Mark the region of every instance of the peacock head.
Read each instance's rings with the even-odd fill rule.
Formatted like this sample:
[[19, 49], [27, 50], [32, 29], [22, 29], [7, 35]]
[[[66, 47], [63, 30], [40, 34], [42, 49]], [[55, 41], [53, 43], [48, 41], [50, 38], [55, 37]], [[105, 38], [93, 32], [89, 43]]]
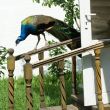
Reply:
[[18, 37], [15, 42], [16, 46], [23, 40], [24, 40], [24, 36], [20, 36], [22, 35], [18, 36]]
[[20, 40], [18, 39], [15, 41], [16, 45], [17, 46], [20, 42]]

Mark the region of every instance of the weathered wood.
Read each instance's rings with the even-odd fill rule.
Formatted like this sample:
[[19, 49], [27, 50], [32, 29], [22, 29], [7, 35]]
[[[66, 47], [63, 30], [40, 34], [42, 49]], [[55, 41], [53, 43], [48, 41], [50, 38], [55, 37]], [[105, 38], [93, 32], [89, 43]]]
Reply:
[[77, 95], [77, 90], [76, 77], [76, 56], [72, 56], [72, 95]]
[[25, 53], [15, 56], [15, 60], [18, 60], [22, 58], [27, 54], [29, 55], [33, 55], [39, 53], [40, 53], [49, 49], [54, 48], [58, 46], [70, 44], [70, 43], [80, 41], [80, 37], [79, 36], [78, 38], [67, 40], [63, 42], [61, 42], [51, 45], [46, 46], [39, 49], [35, 49], [31, 51]]
[[9, 82], [8, 87], [9, 101], [9, 110], [14, 110], [14, 81], [13, 74], [15, 67], [15, 57], [13, 56], [14, 50], [13, 49], [9, 49], [8, 51], [9, 55], [7, 58], [7, 68], [9, 73], [8, 77], [9, 75], [8, 84]]
[[[40, 66], [39, 69], [39, 74], [40, 88], [40, 108], [45, 108], [46, 107], [44, 93], [44, 73], [43, 66]], [[42, 52], [38, 54], [39, 61], [40, 60], [44, 59], [44, 52]]]
[[[44, 110], [62, 110], [61, 106], [56, 106], [52, 107], [48, 107], [47, 109]], [[80, 110], [78, 108], [72, 105], [67, 105], [67, 110]]]
[[30, 63], [30, 59], [31, 59], [29, 55], [25, 55], [25, 58], [24, 58], [26, 62], [26, 64], [24, 66], [24, 76], [26, 84], [26, 92], [27, 106], [27, 110], [32, 110], [33, 106], [32, 99], [32, 89], [31, 91], [32, 88], [31, 87], [32, 83], [31, 85], [32, 81], [32, 65]]
[[60, 60], [58, 63], [59, 75], [60, 84], [61, 98], [61, 102], [62, 110], [67, 110], [66, 99], [65, 85], [64, 72], [63, 73], [64, 67], [64, 60]]
[[[110, 110], [110, 104], [104, 104], [104, 110]], [[93, 110], [98, 110], [97, 106], [93, 106], [92, 109]]]
[[[76, 80], [76, 56], [72, 56], [72, 95], [77, 95]], [[71, 45], [72, 49], [74, 47], [76, 47], [76, 45], [73, 41]]]
[[81, 54], [90, 50], [102, 48], [106, 46], [110, 45], [110, 40], [106, 40], [108, 41], [100, 42], [98, 43], [93, 45], [82, 48], [80, 48], [70, 51], [72, 52], [67, 52], [63, 54], [55, 56], [56, 57], [48, 58], [50, 59], [40, 61], [32, 65], [33, 68], [40, 67], [38, 66], [44, 65], [49, 63], [58, 61], [71, 56], [75, 56]]
[[104, 110], [104, 106], [102, 100], [102, 88], [101, 75], [101, 69], [100, 58], [101, 50], [99, 49], [95, 49], [97, 50], [94, 50], [95, 55], [95, 59], [96, 73], [96, 79], [97, 87], [97, 91], [98, 105], [98, 110]]
[[110, 38], [110, 30], [109, 32], [110, 28], [110, 10], [109, 12], [110, 8], [110, 0], [91, 0], [91, 13], [96, 13], [96, 16], [92, 16], [92, 20], [91, 24], [92, 26], [91, 25], [92, 29], [92, 33], [93, 37], [92, 39], [106, 39]]

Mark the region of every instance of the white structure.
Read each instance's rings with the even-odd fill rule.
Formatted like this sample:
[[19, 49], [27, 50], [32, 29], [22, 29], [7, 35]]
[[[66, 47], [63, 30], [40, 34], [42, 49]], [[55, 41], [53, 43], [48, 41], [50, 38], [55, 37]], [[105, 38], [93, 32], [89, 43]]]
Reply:
[[[84, 47], [101, 40], [108, 39], [110, 39], [110, 0], [79, 0], [80, 7], [81, 25], [81, 37], [82, 47]], [[96, 94], [95, 72], [94, 65], [94, 52], [92, 51], [90, 51], [83, 54], [83, 74], [84, 92], [84, 100], [85, 106], [94, 105], [96, 105], [97, 101]], [[105, 104], [110, 103], [110, 48], [103, 48], [101, 52], [101, 65], [102, 89], [103, 103]]]

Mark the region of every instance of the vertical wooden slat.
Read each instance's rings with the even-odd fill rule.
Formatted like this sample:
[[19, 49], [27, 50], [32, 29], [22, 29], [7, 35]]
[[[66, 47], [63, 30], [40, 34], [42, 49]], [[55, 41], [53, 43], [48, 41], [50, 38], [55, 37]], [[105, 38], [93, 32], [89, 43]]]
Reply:
[[[44, 93], [44, 73], [43, 66], [40, 66], [39, 69], [39, 74], [40, 88], [40, 108], [45, 108], [46, 107]], [[38, 54], [38, 56], [39, 60], [43, 60], [44, 58], [44, 52], [42, 52]]]
[[98, 110], [104, 110], [104, 106], [102, 100], [102, 89], [101, 76], [101, 69], [100, 58], [101, 50], [99, 49], [95, 49], [97, 50], [94, 50], [95, 55], [95, 59], [96, 73], [96, 79], [97, 87], [97, 91], [98, 105]]
[[60, 84], [61, 98], [61, 102], [62, 110], [67, 110], [66, 99], [65, 85], [64, 72], [63, 73], [64, 67], [64, 60], [60, 60], [58, 64], [59, 72], [60, 72], [59, 75]]
[[77, 89], [76, 86], [77, 88], [76, 84], [77, 86], [76, 81], [76, 56], [72, 56], [72, 95], [77, 95]]
[[9, 102], [9, 110], [14, 110], [14, 81], [13, 74], [15, 67], [15, 59], [13, 55], [14, 51], [13, 49], [9, 49], [8, 51], [9, 55], [7, 58], [7, 67], [9, 74], [8, 73], [9, 77], [8, 81], [9, 85], [8, 83], [8, 88]]
[[[72, 95], [75, 96], [77, 95], [76, 80], [76, 56], [72, 56]], [[74, 49], [76, 47], [76, 43], [72, 42], [71, 44], [71, 48]]]
[[24, 66], [24, 76], [26, 84], [26, 92], [27, 106], [27, 110], [32, 110], [33, 108], [32, 95], [32, 89], [31, 87], [32, 83], [31, 85], [32, 81], [32, 65], [30, 63], [30, 59], [31, 59], [29, 55], [25, 55], [25, 58], [24, 58], [26, 62], [26, 64]]

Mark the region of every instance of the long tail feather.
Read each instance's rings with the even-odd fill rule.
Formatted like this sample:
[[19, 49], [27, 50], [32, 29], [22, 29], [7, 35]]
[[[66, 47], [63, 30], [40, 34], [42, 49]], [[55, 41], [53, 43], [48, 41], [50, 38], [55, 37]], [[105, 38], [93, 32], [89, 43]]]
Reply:
[[[65, 23], [59, 20], [55, 19], [55, 23], [54, 26], [47, 30], [47, 32], [51, 34], [56, 37], [59, 41], [64, 41], [69, 39], [73, 39], [79, 37], [80, 37], [80, 32], [76, 31], [75, 29], [70, 27]], [[80, 42], [76, 42], [76, 46], [73, 48], [77, 48], [81, 46]], [[72, 49], [70, 45], [67, 46], [71, 49]]]

